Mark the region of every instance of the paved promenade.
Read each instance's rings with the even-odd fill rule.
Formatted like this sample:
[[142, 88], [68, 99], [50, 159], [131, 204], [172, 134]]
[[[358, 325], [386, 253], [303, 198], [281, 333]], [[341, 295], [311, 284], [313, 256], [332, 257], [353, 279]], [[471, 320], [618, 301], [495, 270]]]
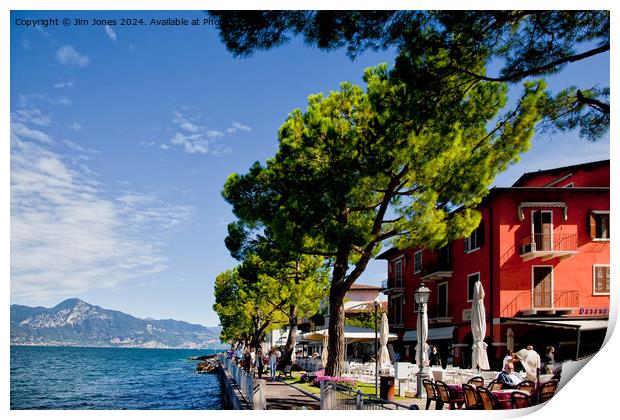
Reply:
[[305, 409], [316, 410], [320, 409], [320, 402], [308, 396], [302, 392], [282, 381], [277, 380], [275, 381], [267, 381], [267, 385], [266, 402], [268, 410], [284, 410]]

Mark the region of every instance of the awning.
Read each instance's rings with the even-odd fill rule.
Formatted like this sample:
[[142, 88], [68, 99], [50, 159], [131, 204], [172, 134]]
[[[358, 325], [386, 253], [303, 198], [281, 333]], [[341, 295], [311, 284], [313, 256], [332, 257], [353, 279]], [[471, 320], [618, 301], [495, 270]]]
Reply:
[[562, 325], [568, 325], [573, 326], [580, 329], [581, 331], [585, 331], [601, 329], [607, 329], [608, 325], [608, 320], [561, 320], [559, 321], [544, 321], [543, 324]]
[[[379, 334], [375, 335], [374, 329], [370, 329], [358, 327], [346, 326], [345, 324], [344, 329], [345, 340], [347, 344], [358, 342], [373, 342]], [[329, 331], [326, 329], [325, 329], [314, 332], [303, 334], [303, 340], [315, 341], [322, 342], [324, 336]], [[398, 339], [397, 335], [391, 332], [388, 337], [388, 341], [394, 341]]]
[[[452, 339], [453, 337], [454, 326], [450, 326], [446, 327], [432, 328], [429, 329], [427, 341], [434, 340]], [[417, 330], [409, 330], [404, 333], [402, 341], [417, 341]]]
[[566, 319], [545, 320], [535, 319], [528, 319], [508, 318], [502, 323], [509, 324], [513, 324], [530, 325], [540, 327], [568, 329], [585, 331], [601, 329], [606, 329], [608, 326], [608, 319], [578, 319], [574, 320]]

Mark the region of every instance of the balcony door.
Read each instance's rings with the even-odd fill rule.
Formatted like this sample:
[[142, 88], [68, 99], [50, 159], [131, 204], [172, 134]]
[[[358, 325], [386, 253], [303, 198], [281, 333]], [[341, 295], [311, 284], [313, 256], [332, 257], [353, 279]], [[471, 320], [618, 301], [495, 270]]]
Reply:
[[540, 211], [536, 210], [532, 212], [532, 231], [533, 241], [536, 245], [536, 250], [539, 251], [552, 250], [552, 238], [553, 230], [552, 211]]
[[552, 289], [553, 285], [552, 280], [552, 276], [553, 266], [532, 266], [532, 308], [548, 308], [552, 307], [552, 296], [553, 292]]

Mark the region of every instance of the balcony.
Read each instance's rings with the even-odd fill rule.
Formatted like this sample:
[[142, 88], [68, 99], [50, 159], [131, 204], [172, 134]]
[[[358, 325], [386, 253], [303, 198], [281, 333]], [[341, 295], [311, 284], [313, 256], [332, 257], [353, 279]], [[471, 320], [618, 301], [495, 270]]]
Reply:
[[382, 288], [382, 293], [389, 295], [392, 294], [399, 293], [403, 293], [405, 289], [404, 285], [402, 281], [398, 282], [393, 281], [395, 280], [391, 280], [387, 279], [389, 280], [383, 280], [381, 284]]
[[560, 259], [570, 258], [578, 253], [578, 238], [577, 234], [532, 234], [522, 238], [519, 244], [519, 249], [520, 255], [523, 261], [527, 261], [536, 258], [541, 258], [542, 262], [556, 257]]
[[506, 307], [502, 309], [501, 316], [505, 317], [539, 315], [563, 315], [571, 313], [579, 308], [579, 290], [555, 290], [550, 292], [528, 291], [524, 291], [518, 294]]
[[448, 314], [448, 309], [445, 305], [431, 304], [427, 304], [427, 312], [429, 323], [452, 323], [453, 317]]
[[422, 273], [421, 281], [425, 282], [441, 280], [448, 279], [452, 277], [453, 271], [450, 261], [446, 260], [439, 260], [441, 261], [434, 262], [427, 265], [423, 268]]

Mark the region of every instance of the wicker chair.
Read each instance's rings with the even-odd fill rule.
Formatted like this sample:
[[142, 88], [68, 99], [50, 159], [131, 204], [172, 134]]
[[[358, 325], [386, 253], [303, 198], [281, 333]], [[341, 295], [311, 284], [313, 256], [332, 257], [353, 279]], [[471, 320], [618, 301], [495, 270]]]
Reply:
[[553, 379], [541, 385], [538, 389], [538, 394], [537, 392], [538, 399], [537, 403], [543, 403], [547, 401], [552, 398], [555, 393], [557, 389], [558, 384], [558, 380]]
[[498, 380], [497, 379], [493, 380], [489, 383], [488, 388], [491, 391], [495, 391], [500, 390], [503, 388], [503, 384]]
[[479, 396], [476, 390], [476, 388], [471, 385], [467, 384], [462, 384], [462, 388], [464, 396], [465, 408], [469, 410], [477, 410], [482, 409], [482, 404]]
[[466, 383], [475, 387], [485, 386], [484, 385], [484, 378], [480, 376], [476, 376], [472, 378]]
[[435, 381], [435, 386], [441, 403], [443, 408], [443, 404], [448, 404], [449, 408], [453, 410], [457, 407], [455, 406], [463, 404], [464, 400], [463, 398], [455, 397], [451, 397], [448, 386], [444, 382], [440, 381]]
[[[433, 383], [433, 382], [428, 379], [423, 379], [422, 382], [426, 392], [427, 397], [426, 406], [426, 410], [428, 410], [432, 401], [435, 401], [435, 409], [440, 409], [443, 404], [440, 400], [439, 396]], [[438, 408], [438, 404], [440, 407]]]
[[482, 404], [482, 408], [485, 410], [492, 410], [496, 408], [498, 404], [497, 399], [486, 387], [482, 386], [476, 388]]
[[532, 395], [537, 387], [533, 381], [526, 380], [518, 384], [516, 387], [517, 390], [527, 393], [530, 395]]
[[532, 403], [531, 396], [524, 392], [518, 391], [514, 391], [511, 395], [511, 406], [513, 409], [517, 409], [529, 407], [533, 404]]

